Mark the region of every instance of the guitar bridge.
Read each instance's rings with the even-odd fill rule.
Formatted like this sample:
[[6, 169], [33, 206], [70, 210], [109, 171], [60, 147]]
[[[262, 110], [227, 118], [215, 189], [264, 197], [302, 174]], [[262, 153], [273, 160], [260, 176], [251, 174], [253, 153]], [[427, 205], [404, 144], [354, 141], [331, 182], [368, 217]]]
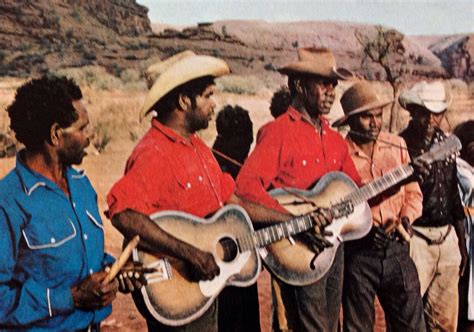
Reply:
[[148, 284], [159, 282], [166, 280], [171, 280], [172, 276], [172, 272], [170, 262], [166, 259], [159, 259], [147, 265], [146, 267], [155, 270], [155, 272], [147, 273], [144, 275], [146, 280]]

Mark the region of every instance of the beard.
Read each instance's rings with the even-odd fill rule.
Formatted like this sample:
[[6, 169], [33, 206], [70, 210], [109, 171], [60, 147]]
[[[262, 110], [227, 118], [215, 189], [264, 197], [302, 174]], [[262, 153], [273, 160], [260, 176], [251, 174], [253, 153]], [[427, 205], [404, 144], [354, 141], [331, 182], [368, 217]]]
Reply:
[[83, 159], [87, 154], [85, 151], [86, 146], [83, 146], [77, 142], [68, 142], [65, 147], [58, 152], [58, 157], [60, 163], [66, 166], [76, 165], [80, 165], [82, 163]]
[[201, 112], [199, 112], [195, 109], [194, 108], [191, 112], [187, 112], [186, 115], [186, 125], [189, 131], [189, 132], [193, 133], [198, 131], [204, 129], [208, 128], [210, 119], [210, 115], [209, 117], [204, 116]]

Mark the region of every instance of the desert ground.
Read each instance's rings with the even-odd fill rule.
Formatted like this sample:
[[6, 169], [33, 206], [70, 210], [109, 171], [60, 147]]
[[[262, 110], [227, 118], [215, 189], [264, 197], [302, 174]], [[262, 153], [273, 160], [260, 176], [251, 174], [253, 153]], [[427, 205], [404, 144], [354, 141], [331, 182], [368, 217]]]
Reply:
[[[99, 90], [89, 86], [83, 86], [84, 99], [89, 112], [92, 124], [96, 130], [94, 139], [95, 147], [91, 145], [89, 152], [83, 163], [79, 168], [85, 169], [99, 197], [99, 207], [102, 213], [107, 209], [106, 196], [113, 183], [119, 179], [123, 173], [125, 162], [136, 143], [149, 126], [149, 118], [139, 124], [138, 117], [138, 112], [146, 93], [143, 89], [131, 90], [114, 89], [110, 90]], [[266, 88], [251, 94], [236, 94], [224, 92], [216, 92], [215, 99], [217, 104], [216, 112], [223, 106], [227, 104], [237, 104], [249, 110], [254, 126], [254, 133], [263, 124], [270, 120], [269, 103], [273, 92], [279, 85], [270, 88]], [[104, 331], [142, 331], [146, 330], [145, 322], [136, 309], [130, 296], [119, 294], [113, 305], [113, 314], [104, 321], [102, 326]], [[445, 125], [447, 129], [464, 119], [474, 118], [473, 87], [465, 84], [462, 91], [455, 95], [455, 102], [448, 116], [449, 120]], [[259, 291], [261, 323], [263, 331], [270, 331], [270, 289], [269, 282], [270, 278], [268, 272], [262, 272], [258, 280]], [[16, 87], [23, 82], [14, 79], [0, 80], [0, 131], [6, 132], [8, 127], [8, 119], [4, 110], [12, 101]], [[103, 219], [105, 226], [105, 242], [106, 250], [116, 256], [120, 253], [122, 237], [103, 214]], [[216, 135], [215, 130], [215, 124], [211, 123], [210, 127], [199, 134], [210, 147]], [[14, 158], [0, 159], [0, 179], [14, 166]], [[377, 310], [378, 316], [376, 331], [385, 331], [381, 310]], [[336, 104], [331, 114], [332, 119], [337, 118], [341, 111]], [[382, 84], [378, 84], [377, 88], [384, 92], [387, 87]], [[406, 123], [407, 114], [402, 114]]]

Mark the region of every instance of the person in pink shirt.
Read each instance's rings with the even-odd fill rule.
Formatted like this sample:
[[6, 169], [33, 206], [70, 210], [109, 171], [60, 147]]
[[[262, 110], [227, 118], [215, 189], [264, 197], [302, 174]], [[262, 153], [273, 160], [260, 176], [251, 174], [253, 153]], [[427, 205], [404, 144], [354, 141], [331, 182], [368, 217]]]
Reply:
[[[346, 242], [343, 297], [344, 331], [369, 331], [374, 329], [375, 316], [374, 301], [377, 296], [385, 312], [385, 319], [388, 331], [424, 331], [423, 307], [420, 292], [417, 270], [409, 254], [408, 244], [396, 230], [403, 227], [409, 230], [411, 223], [421, 215], [422, 207], [422, 194], [417, 181], [411, 181], [387, 190], [369, 201], [371, 209], [373, 226], [371, 232], [362, 239]], [[368, 81], [360, 81], [351, 86], [341, 97], [341, 104], [346, 115], [334, 122], [334, 126], [349, 125], [350, 129], [347, 139], [350, 154], [362, 179], [363, 185], [385, 175], [399, 166], [409, 164], [410, 160], [405, 141], [399, 136], [381, 131], [383, 108], [393, 100], [381, 100]]]

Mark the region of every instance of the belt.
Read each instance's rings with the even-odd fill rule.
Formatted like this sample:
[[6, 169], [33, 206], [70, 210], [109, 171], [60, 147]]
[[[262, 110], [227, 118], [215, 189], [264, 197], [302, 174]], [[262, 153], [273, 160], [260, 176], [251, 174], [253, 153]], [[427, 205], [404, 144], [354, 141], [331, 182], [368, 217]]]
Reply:
[[76, 332], [100, 332], [100, 323], [95, 323], [91, 324], [87, 327], [83, 329], [76, 330]]
[[428, 245], [438, 245], [442, 244], [450, 233], [452, 228], [452, 226], [450, 223], [446, 232], [441, 238], [437, 239], [432, 239], [428, 237], [422, 233], [413, 228], [413, 234], [418, 237], [426, 241]]

